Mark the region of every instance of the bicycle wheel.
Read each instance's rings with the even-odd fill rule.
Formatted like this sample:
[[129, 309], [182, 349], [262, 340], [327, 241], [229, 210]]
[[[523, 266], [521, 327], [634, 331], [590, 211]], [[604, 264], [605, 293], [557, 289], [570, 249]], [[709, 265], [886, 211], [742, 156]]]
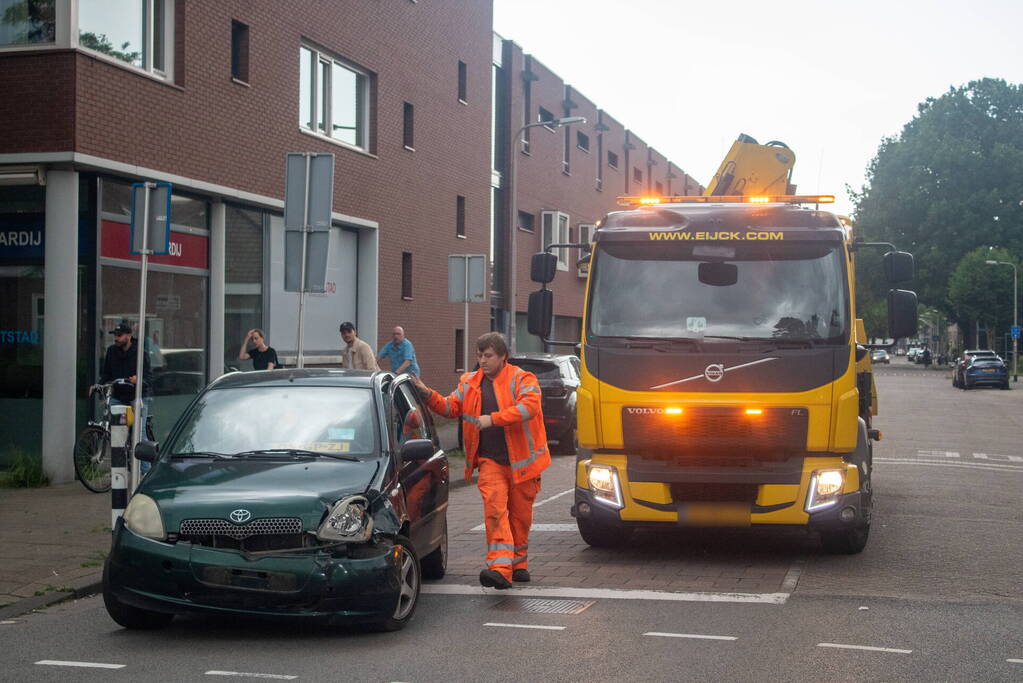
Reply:
[[74, 456], [74, 464], [77, 477], [88, 490], [97, 493], [109, 492], [111, 485], [111, 461], [109, 432], [98, 426], [90, 425], [80, 433], [75, 445]]

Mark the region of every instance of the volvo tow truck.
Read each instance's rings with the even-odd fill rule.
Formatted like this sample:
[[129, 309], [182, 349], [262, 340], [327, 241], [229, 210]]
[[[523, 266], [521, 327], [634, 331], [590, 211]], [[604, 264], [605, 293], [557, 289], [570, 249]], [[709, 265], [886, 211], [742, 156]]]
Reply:
[[[797, 526], [818, 533], [826, 552], [859, 553], [867, 544], [872, 512], [872, 445], [882, 435], [870, 425], [876, 406], [866, 336], [856, 313], [854, 262], [858, 249], [883, 247], [885, 271], [892, 287], [888, 297], [889, 338], [913, 337], [917, 326], [916, 293], [895, 287], [913, 278], [913, 256], [886, 244], [856, 242], [852, 223], [820, 207], [834, 201], [832, 196], [787, 194], [791, 151], [773, 144], [763, 147], [779, 166], [758, 176], [740, 163], [722, 167], [711, 186], [729, 192], [742, 180], [739, 194], [619, 198], [624, 208], [601, 219], [591, 245], [552, 245], [532, 258], [531, 275], [543, 287], [529, 296], [529, 331], [551, 344], [578, 344], [582, 361], [581, 384], [577, 394], [578, 452], [573, 514], [583, 539], [592, 546], [621, 545], [639, 527], [716, 526]], [[581, 340], [550, 340], [554, 296], [547, 286], [557, 272], [554, 249], [569, 246], [591, 250]], [[749, 194], [768, 187], [782, 194]], [[758, 143], [740, 140], [744, 149]]]

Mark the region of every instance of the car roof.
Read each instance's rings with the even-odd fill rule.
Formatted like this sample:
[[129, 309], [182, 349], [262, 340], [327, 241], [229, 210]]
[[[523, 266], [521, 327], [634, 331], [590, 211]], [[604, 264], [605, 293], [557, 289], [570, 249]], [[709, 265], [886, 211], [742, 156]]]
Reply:
[[387, 372], [328, 368], [290, 368], [260, 371], [228, 373], [215, 380], [209, 388], [214, 389], [265, 386], [323, 386], [372, 388], [376, 377], [391, 374]]
[[985, 354], [994, 355], [998, 355], [992, 350], [976, 349], [974, 350], [968, 350], [964, 351], [964, 354], [974, 355]]

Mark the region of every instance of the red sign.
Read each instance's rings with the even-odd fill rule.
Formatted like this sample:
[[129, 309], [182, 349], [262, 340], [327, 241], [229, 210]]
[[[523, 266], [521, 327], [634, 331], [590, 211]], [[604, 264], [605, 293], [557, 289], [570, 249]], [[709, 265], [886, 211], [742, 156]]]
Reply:
[[[172, 231], [170, 235], [170, 246], [168, 254], [149, 256], [149, 263], [205, 269], [209, 268], [208, 251], [208, 236]], [[101, 256], [105, 257], [140, 262], [142, 256], [130, 253], [130, 225], [108, 220], [102, 220]]]

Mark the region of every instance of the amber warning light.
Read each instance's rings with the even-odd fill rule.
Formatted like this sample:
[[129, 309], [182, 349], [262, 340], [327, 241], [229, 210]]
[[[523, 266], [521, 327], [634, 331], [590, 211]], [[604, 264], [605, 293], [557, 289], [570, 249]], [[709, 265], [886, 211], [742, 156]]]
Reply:
[[670, 407], [665, 409], [665, 414], [670, 415], [680, 415], [683, 413], [683, 409], [678, 407]]
[[821, 204], [834, 203], [835, 199], [833, 195], [786, 195], [760, 196], [730, 195], [728, 196], [619, 196], [617, 200], [618, 204], [625, 206], [691, 203], [719, 204], [724, 203], [754, 203]]

